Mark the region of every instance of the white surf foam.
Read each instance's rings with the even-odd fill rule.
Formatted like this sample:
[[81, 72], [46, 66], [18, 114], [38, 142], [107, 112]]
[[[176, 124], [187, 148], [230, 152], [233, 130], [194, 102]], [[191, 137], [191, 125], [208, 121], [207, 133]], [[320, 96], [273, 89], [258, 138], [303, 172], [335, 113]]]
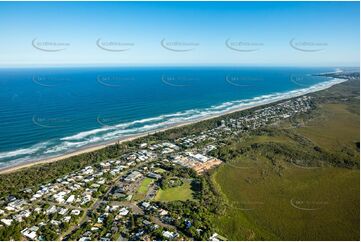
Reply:
[[[158, 130], [162, 128], [168, 127], [190, 121], [197, 120], [213, 116], [218, 116], [231, 111], [235, 111], [244, 108], [266, 104], [284, 99], [300, 96], [309, 93], [329, 88], [333, 85], [347, 81], [343, 79], [332, 79], [332, 80], [316, 84], [310, 87], [285, 92], [281, 92], [259, 96], [251, 99], [239, 100], [228, 102], [202, 109], [192, 109], [175, 113], [162, 115], [155, 117], [147, 118], [126, 123], [123, 123], [112, 126], [107, 126], [100, 128], [81, 132], [77, 134], [59, 139], [60, 143], [55, 145], [46, 142], [35, 145], [29, 148], [20, 149], [12, 151], [0, 153], [0, 159], [15, 158], [13, 159], [25, 158], [21, 156], [29, 156], [36, 157], [40, 154], [47, 156], [52, 156], [71, 151], [101, 142], [114, 140], [131, 135], [145, 133]], [[146, 124], [139, 127], [131, 127], [137, 124]]]
[[0, 160], [3, 159], [14, 157], [22, 155], [26, 155], [35, 153], [39, 151], [48, 147], [49, 142], [44, 142], [32, 146], [29, 148], [24, 148], [11, 151], [5, 152], [1, 152], [0, 155]]

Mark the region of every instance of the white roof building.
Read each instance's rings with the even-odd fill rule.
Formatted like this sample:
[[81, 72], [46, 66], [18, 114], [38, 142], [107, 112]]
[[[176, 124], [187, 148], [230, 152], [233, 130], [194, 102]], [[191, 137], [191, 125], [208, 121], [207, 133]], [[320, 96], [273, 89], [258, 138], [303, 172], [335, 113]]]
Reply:
[[68, 209], [66, 208], [60, 208], [60, 211], [58, 213], [61, 215], [65, 215], [68, 211]]
[[73, 195], [69, 196], [69, 197], [66, 201], [66, 203], [72, 203], [74, 201], [75, 197], [76, 196]]
[[12, 219], [1, 219], [1, 222], [7, 226], [10, 226], [13, 221]]
[[71, 215], [75, 215], [76, 216], [80, 215], [80, 210], [74, 209], [76, 210], [72, 210], [71, 213]]
[[177, 233], [168, 231], [163, 231], [162, 234], [165, 238], [169, 239], [173, 239], [173, 238], [177, 237]]
[[121, 210], [120, 208], [119, 215], [124, 216], [126, 216], [129, 212], [126, 208], [122, 208]]
[[37, 236], [36, 232], [32, 231], [28, 229], [26, 229], [22, 231], [21, 232], [23, 236], [28, 238], [32, 240], [35, 240]]

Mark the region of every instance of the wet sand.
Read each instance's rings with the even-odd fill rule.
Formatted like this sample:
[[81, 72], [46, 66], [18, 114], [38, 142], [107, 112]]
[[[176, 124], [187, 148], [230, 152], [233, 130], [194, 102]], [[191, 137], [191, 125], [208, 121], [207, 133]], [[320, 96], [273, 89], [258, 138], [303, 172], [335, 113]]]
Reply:
[[340, 83], [336, 83], [332, 85], [319, 90], [316, 90], [289, 97], [283, 97], [276, 100], [271, 100], [267, 102], [249, 105], [244, 107], [231, 110], [218, 114], [213, 115], [203, 118], [196, 119], [191, 121], [176, 124], [160, 129], [150, 132], [143, 133], [134, 135], [111, 141], [102, 144], [90, 146], [80, 149], [76, 151], [57, 156], [44, 159], [20, 163], [0, 168], [0, 174], [11, 173], [21, 169], [27, 168], [32, 166], [50, 163], [65, 159], [71, 157], [81, 154], [91, 152], [105, 148], [105, 147], [113, 145], [117, 143], [121, 143], [134, 140], [138, 138], [142, 137], [167, 130], [184, 126], [211, 119], [233, 113], [261, 106], [270, 104], [284, 100], [290, 99], [327, 89], [334, 85], [338, 84]]

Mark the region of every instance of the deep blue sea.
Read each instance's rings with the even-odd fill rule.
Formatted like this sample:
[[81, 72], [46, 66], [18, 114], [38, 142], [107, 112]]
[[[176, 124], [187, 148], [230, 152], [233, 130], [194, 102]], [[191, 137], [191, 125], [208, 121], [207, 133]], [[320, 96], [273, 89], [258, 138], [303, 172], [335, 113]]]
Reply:
[[317, 73], [336, 72], [335, 68], [317, 68], [233, 67], [155, 67], [83, 68], [48, 68], [0, 69], [0, 167], [8, 166], [16, 163], [60, 155], [88, 146], [123, 138], [134, 134], [148, 132], [183, 122], [194, 120], [255, 104], [267, 102], [294, 95], [324, 88], [334, 81], [329, 78], [312, 76]]

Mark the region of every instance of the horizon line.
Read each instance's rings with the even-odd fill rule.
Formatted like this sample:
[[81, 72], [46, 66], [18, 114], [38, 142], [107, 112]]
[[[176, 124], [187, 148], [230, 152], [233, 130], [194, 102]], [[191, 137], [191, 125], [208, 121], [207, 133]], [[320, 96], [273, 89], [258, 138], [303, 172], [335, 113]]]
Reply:
[[306, 67], [311, 68], [309, 67], [320, 68], [324, 67], [333, 68], [331, 67], [338, 68], [356, 68], [360, 69], [360, 65], [349, 65], [343, 64], [337, 65], [333, 64], [327, 65], [297, 65], [293, 64], [287, 65], [278, 64], [274, 65], [266, 64], [243, 64], [223, 63], [217, 64], [213, 63], [191, 64], [193, 63], [168, 64], [170, 63], [150, 64], [143, 63], [141, 64], [99, 64], [93, 63], [95, 64], [57, 64], [53, 65], [51, 64], [47, 65], [39, 64], [12, 65], [0, 65], [0, 69], [7, 69], [5, 68], [14, 69], [27, 69], [32, 68], [36, 69], [43, 68], [88, 68], [92, 67], [99, 68], [106, 68], [112, 67], [117, 68], [140, 67], [297, 67], [301, 68], [302, 67]]

